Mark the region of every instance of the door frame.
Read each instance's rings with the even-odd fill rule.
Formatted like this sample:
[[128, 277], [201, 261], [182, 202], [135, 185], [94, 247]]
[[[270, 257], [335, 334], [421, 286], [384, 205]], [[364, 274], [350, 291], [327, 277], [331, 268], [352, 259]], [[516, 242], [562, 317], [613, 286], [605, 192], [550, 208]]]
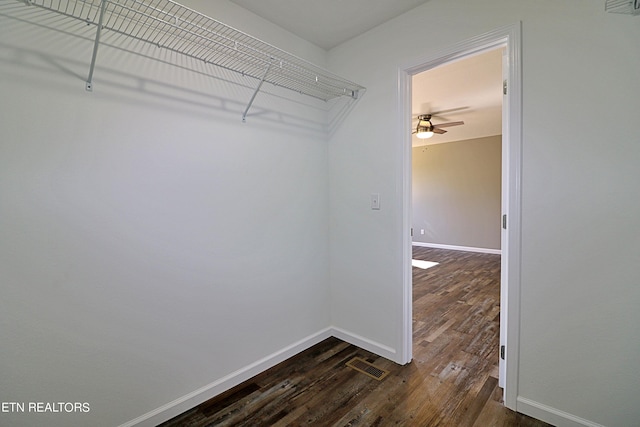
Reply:
[[506, 247], [502, 249], [502, 268], [505, 272], [501, 279], [501, 344], [506, 346], [504, 366], [504, 405], [513, 410], [517, 409], [520, 320], [521, 219], [522, 105], [521, 22], [518, 22], [439, 50], [398, 67], [398, 140], [397, 157], [400, 163], [402, 190], [402, 264], [403, 280], [401, 318], [401, 330], [398, 346], [400, 363], [409, 363], [412, 359], [412, 240], [411, 231], [412, 187], [411, 101], [412, 76], [446, 63], [451, 62], [489, 50], [506, 48], [508, 90], [503, 103], [503, 150], [503, 171], [507, 176], [502, 182], [509, 187], [503, 192], [502, 213], [507, 216], [508, 228], [504, 230]]

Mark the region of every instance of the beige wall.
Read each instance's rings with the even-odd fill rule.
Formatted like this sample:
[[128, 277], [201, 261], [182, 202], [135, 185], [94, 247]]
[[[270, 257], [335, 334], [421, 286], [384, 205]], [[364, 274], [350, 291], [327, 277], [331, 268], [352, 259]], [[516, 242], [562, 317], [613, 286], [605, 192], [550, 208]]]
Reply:
[[413, 241], [418, 242], [493, 249], [500, 249], [501, 177], [501, 135], [489, 137], [413, 148], [412, 157], [413, 178], [412, 183], [413, 205]]

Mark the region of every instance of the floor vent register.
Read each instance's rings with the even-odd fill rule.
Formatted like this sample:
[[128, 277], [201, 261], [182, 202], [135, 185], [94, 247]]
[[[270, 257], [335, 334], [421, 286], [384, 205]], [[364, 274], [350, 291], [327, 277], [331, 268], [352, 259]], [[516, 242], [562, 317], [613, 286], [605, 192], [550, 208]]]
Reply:
[[371, 363], [359, 357], [355, 357], [345, 364], [347, 366], [366, 375], [379, 381], [385, 378], [390, 372], [379, 368], [375, 366]]

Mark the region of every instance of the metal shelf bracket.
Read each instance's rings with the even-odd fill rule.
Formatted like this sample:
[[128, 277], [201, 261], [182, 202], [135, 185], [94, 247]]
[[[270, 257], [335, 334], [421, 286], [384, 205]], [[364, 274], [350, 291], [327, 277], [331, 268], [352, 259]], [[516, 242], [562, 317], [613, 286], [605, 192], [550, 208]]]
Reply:
[[269, 63], [266, 68], [264, 73], [253, 94], [242, 116], [242, 123], [246, 122], [246, 117], [249, 110], [256, 96], [265, 80], [266, 77], [270, 69], [272, 64], [270, 63]]
[[100, 41], [101, 31], [103, 27], [103, 23], [107, 0], [101, 0], [101, 4], [99, 17], [99, 21], [97, 27], [92, 56], [89, 73], [85, 88], [88, 92], [93, 90], [93, 85], [92, 81]]

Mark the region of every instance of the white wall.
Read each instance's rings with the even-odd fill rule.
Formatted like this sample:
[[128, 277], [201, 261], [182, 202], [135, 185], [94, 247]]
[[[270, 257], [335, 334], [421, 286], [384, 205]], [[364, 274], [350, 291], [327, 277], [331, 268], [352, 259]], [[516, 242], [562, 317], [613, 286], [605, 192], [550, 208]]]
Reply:
[[[321, 331], [330, 326], [328, 278], [328, 209], [326, 104], [268, 87], [258, 95], [245, 125], [240, 118], [256, 82], [190, 62], [161, 50], [105, 34], [94, 77], [94, 93], [85, 92], [84, 85], [90, 62], [94, 27], [49, 18], [17, 1], [1, 2], [0, 8], [0, 402], [88, 402], [90, 413], [73, 415], [57, 414], [0, 413], [0, 426], [112, 426], [122, 424], [205, 387]], [[323, 62], [326, 53], [224, 1], [184, 1], [209, 14], [317, 62]], [[189, 72], [181, 66], [195, 66], [199, 72]]]
[[[202, 69], [230, 83], [174, 67], [187, 64], [165, 52], [112, 39], [107, 42], [170, 62], [166, 64], [115, 48], [101, 48], [92, 94], [84, 92], [93, 28], [82, 39], [47, 27], [69, 30], [62, 22], [16, 11], [23, 3], [4, 0], [0, 5], [0, 292], [0, 401], [87, 401], [92, 412], [75, 416], [0, 413], [2, 425], [118, 425], [165, 405], [333, 325], [393, 358], [399, 343], [402, 276], [402, 176], [396, 117], [397, 67], [440, 48], [522, 20], [524, 61], [522, 293], [519, 406], [529, 411], [536, 405], [563, 421], [575, 417], [608, 426], [628, 426], [640, 419], [637, 324], [640, 293], [637, 286], [640, 156], [635, 119], [640, 106], [640, 89], [633, 83], [640, 61], [638, 18], [604, 13], [602, 1], [526, 1], [479, 0], [465, 4], [432, 0], [421, 7], [329, 52], [328, 68], [366, 86], [368, 91], [332, 131], [327, 154], [324, 106], [271, 89], [259, 95], [246, 125], [239, 118], [252, 91], [245, 82], [227, 73]], [[224, 1], [192, 1], [184, 3], [322, 65], [325, 53]], [[381, 211], [369, 210], [369, 194], [381, 193]]]
[[[396, 111], [398, 68], [454, 44], [522, 20], [523, 56], [522, 286], [518, 408], [561, 425], [634, 426], [640, 418], [640, 348], [636, 330], [640, 320], [640, 288], [637, 284], [640, 244], [639, 223], [640, 213], [640, 147], [636, 122], [640, 104], [640, 86], [636, 83], [640, 60], [640, 18], [604, 13], [603, 1], [537, 1], [479, 0], [463, 4], [442, 0], [431, 0], [422, 6], [330, 51], [329, 67], [362, 83], [368, 90], [350, 116], [329, 141], [331, 218], [330, 267], [333, 324], [368, 338], [372, 342], [398, 350], [402, 288], [402, 167]], [[370, 192], [380, 192], [382, 210], [370, 211], [368, 201]]]

